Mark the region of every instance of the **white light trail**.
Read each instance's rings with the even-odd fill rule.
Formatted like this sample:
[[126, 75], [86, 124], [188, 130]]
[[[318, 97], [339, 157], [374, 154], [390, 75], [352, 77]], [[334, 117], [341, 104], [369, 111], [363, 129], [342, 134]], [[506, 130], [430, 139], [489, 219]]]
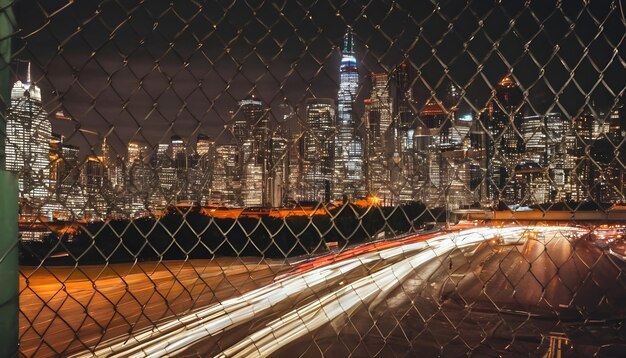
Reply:
[[[561, 231], [577, 231], [582, 229], [563, 227], [541, 227], [474, 228], [454, 233], [443, 234], [425, 241], [415, 242], [374, 252], [362, 254], [281, 279], [269, 285], [180, 318], [159, 325], [136, 334], [126, 341], [112, 341], [105, 343], [93, 353], [89, 352], [88, 356], [127, 357], [158, 357], [175, 354], [208, 337], [223, 333], [240, 325], [273, 312], [272, 308], [278, 305], [288, 305], [285, 313], [223, 352], [219, 357], [246, 357], [265, 356], [343, 315], [349, 315], [362, 305], [372, 309], [419, 267], [456, 249], [474, 245], [498, 236], [508, 242], [524, 240], [522, 233], [529, 230], [536, 232]], [[366, 264], [386, 260], [399, 260], [375, 272], [342, 285], [340, 283], [350, 273]], [[293, 307], [296, 302], [290, 300], [303, 294], [310, 294], [314, 299], [303, 306]], [[322, 295], [319, 291], [332, 286], [337, 286], [333, 292]]]

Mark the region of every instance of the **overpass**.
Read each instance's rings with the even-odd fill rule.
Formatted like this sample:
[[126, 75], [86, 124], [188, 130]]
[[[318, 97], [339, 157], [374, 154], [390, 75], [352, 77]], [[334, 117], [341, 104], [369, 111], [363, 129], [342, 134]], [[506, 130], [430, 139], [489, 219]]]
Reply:
[[626, 207], [622, 206], [617, 206], [607, 210], [579, 211], [557, 210], [542, 211], [538, 209], [517, 211], [505, 210], [498, 210], [460, 209], [452, 212], [460, 218], [470, 220], [479, 220], [501, 222], [533, 223], [545, 221], [555, 222], [580, 223], [607, 223], [626, 222]]

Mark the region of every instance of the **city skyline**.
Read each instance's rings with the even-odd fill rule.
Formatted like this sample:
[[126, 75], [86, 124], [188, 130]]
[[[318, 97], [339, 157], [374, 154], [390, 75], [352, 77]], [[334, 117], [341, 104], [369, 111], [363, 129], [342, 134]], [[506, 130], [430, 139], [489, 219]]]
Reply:
[[[352, 30], [349, 26], [343, 38], [337, 97], [333, 99], [312, 98], [305, 101], [306, 114], [300, 128], [294, 132], [290, 123], [297, 117], [292, 106], [284, 105], [276, 114], [261, 100], [253, 95], [239, 101], [227, 126], [232, 141], [220, 144], [202, 132], [189, 139], [174, 134], [168, 143], [161, 142], [153, 147], [139, 141], [128, 142], [126, 155], [115, 154], [103, 136], [98, 148], [81, 160], [80, 147], [65, 143], [63, 136], [53, 136], [51, 128], [39, 136], [51, 138], [48, 159], [41, 154], [32, 160], [7, 153], [8, 167], [18, 171], [20, 161], [35, 169], [33, 179], [26, 174], [21, 182], [23, 198], [35, 211], [42, 210], [50, 217], [55, 212], [67, 212], [61, 217], [72, 217], [74, 208], [82, 210], [81, 216], [102, 218], [127, 212], [141, 213], [183, 202], [241, 207], [282, 206], [304, 201], [330, 202], [336, 200], [373, 197], [383, 205], [396, 205], [418, 200], [431, 207], [461, 208], [476, 205], [491, 207], [501, 201], [511, 205], [532, 205], [571, 200], [623, 201], [624, 191], [624, 170], [605, 157], [606, 173], [597, 174], [592, 159], [587, 157], [584, 147], [606, 138], [619, 142], [624, 136], [623, 113], [616, 109], [604, 115], [587, 111], [570, 120], [556, 110], [544, 116], [533, 115], [519, 86], [511, 76], [505, 76], [494, 89], [491, 100], [477, 112], [463, 112], [461, 91], [451, 82], [441, 96], [431, 95], [418, 111], [412, 85], [415, 81], [404, 62], [395, 66], [392, 73], [370, 73], [364, 81], [371, 81], [369, 97], [362, 100], [364, 110], [361, 116], [354, 110], [359, 100], [357, 93], [364, 85], [359, 79], [359, 61]], [[25, 127], [35, 108], [40, 122], [45, 114], [39, 87], [19, 81], [14, 84], [12, 117], [23, 123], [9, 121], [9, 146], [27, 154], [31, 149], [22, 144], [28, 136], [15, 128]], [[29, 64], [25, 80], [31, 81]], [[28, 114], [19, 108], [30, 106]]]
[[160, 0], [58, 1], [10, 0], [0, 9], [2, 102], [0, 125], [0, 277], [0, 315], [4, 321], [0, 357], [9, 356], [322, 356], [611, 356], [623, 351], [626, 286], [626, 85], [625, 80], [626, 5], [621, 1], [573, 1], [257, 0], [182, 1]]
[[[72, 3], [67, 10], [57, 14], [46, 31], [37, 31], [36, 23], [42, 14], [54, 12], [58, 5], [48, 4], [33, 12], [28, 0], [16, 3], [15, 14], [21, 26], [13, 42], [16, 53], [33, 64], [33, 78], [46, 98], [44, 107], [50, 114], [62, 109], [69, 120], [55, 121], [55, 131], [69, 138], [71, 143], [82, 148], [99, 147], [98, 138], [74, 133], [79, 127], [106, 134], [113, 152], [123, 154], [129, 140], [143, 140], [153, 147], [172, 136], [195, 137], [200, 130], [221, 142], [231, 140], [223, 125], [232, 119], [229, 113], [239, 101], [255, 93], [274, 114], [287, 97], [287, 103], [296, 109], [296, 122], [304, 123], [306, 98], [333, 98], [340, 81], [336, 68], [341, 64], [340, 48], [347, 23], [352, 27], [359, 56], [360, 83], [356, 108], [361, 118], [365, 109], [361, 101], [370, 95], [368, 73], [392, 73], [395, 66], [404, 61], [413, 77], [411, 85], [416, 97], [415, 109], [420, 110], [435, 90], [439, 98], [450, 80], [463, 91], [462, 104], [473, 109], [483, 108], [491, 95], [491, 87], [511, 72], [532, 101], [534, 114], [546, 114], [561, 105], [573, 117], [593, 100], [602, 108], [609, 109], [620, 89], [618, 68], [609, 66], [597, 87], [597, 70], [591, 65], [600, 66], [614, 56], [603, 44], [619, 44], [619, 23], [608, 21], [602, 24], [604, 31], [591, 48], [595, 62], [581, 61], [582, 49], [579, 38], [587, 42], [591, 41], [586, 34], [594, 32], [597, 24], [581, 20], [573, 29], [550, 15], [551, 7], [539, 2], [531, 4], [514, 26], [500, 20], [501, 11], [492, 12], [490, 6], [449, 3], [440, 7], [428, 3], [398, 4], [389, 8], [393, 15], [385, 18], [385, 4], [370, 5], [364, 10], [357, 4], [344, 4], [339, 18], [320, 2], [307, 9], [310, 13], [294, 31], [279, 20], [269, 34], [260, 30], [257, 23], [248, 21], [249, 9], [239, 3], [227, 10], [224, 20], [219, 16], [220, 4], [147, 4], [142, 11], [120, 24], [127, 9], [116, 3], [91, 4]], [[255, 15], [267, 24], [275, 23], [280, 15], [300, 17], [301, 5], [285, 3], [277, 7], [261, 7]], [[573, 4], [561, 10], [572, 19], [577, 18], [581, 4]], [[538, 21], [551, 30], [544, 36], [534, 36]], [[442, 18], [455, 26], [450, 33], [440, 26]], [[170, 47], [164, 39], [177, 33], [176, 47]], [[541, 66], [531, 63], [527, 50], [535, 55]], [[485, 36], [468, 36], [482, 26]], [[503, 11], [516, 11], [515, 4], [504, 4]], [[592, 13], [602, 8], [601, 4], [589, 4]], [[63, 52], [57, 54], [59, 41], [64, 35]], [[476, 18], [456, 15], [470, 10]], [[528, 10], [537, 15], [536, 21], [527, 17]], [[88, 15], [95, 12], [102, 21], [95, 21]], [[116, 32], [109, 38], [102, 36], [115, 28]], [[558, 52], [552, 53], [550, 44], [558, 46]], [[437, 34], [448, 34], [436, 43]], [[478, 26], [477, 18], [482, 18], [485, 24]], [[29, 51], [19, 51], [27, 44]], [[186, 19], [187, 26], [176, 14]], [[306, 56], [299, 56], [307, 48]]]

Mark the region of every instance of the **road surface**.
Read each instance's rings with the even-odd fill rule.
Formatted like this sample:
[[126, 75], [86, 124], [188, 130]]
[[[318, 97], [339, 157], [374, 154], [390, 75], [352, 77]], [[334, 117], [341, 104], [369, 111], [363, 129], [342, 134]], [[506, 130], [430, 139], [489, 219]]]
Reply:
[[272, 282], [276, 275], [290, 268], [285, 263], [268, 260], [228, 258], [203, 260], [156, 262], [144, 262], [137, 264], [112, 264], [105, 267], [98, 266], [21, 268], [20, 287], [20, 353], [26, 356], [48, 357], [63, 356], [95, 346], [102, 341], [117, 337], [126, 337], [131, 333], [153, 325], [163, 319], [236, 296]]
[[594, 241], [588, 239], [587, 230], [556, 226], [531, 227], [478, 227], [457, 232], [414, 237], [362, 247], [308, 263], [266, 286], [139, 332], [127, 340], [111, 340], [82, 355], [156, 357], [165, 355], [235, 357], [258, 357], [271, 355], [292, 357], [345, 356], [461, 356], [471, 352], [479, 356], [524, 355], [549, 356], [556, 354], [590, 355], [623, 352], [626, 280], [622, 274], [626, 265], [622, 259], [601, 249]]

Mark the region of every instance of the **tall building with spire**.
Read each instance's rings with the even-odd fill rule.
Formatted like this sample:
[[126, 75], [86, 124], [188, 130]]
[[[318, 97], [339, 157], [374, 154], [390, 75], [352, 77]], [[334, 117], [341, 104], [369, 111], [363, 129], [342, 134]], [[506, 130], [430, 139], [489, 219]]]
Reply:
[[6, 170], [19, 173], [19, 188], [21, 197], [28, 200], [30, 204], [36, 204], [49, 196], [50, 179], [50, 141], [52, 137], [52, 126], [47, 114], [42, 106], [41, 91], [39, 87], [31, 83], [30, 65], [28, 61], [25, 77], [17, 80], [12, 87], [11, 96], [11, 106], [9, 110], [6, 127]]
[[354, 111], [354, 106], [357, 94], [359, 78], [353, 36], [350, 27], [344, 37], [340, 70], [340, 87], [338, 92], [337, 109], [337, 128], [335, 144], [334, 179], [334, 194], [338, 197], [345, 195], [356, 197], [363, 196], [365, 192], [363, 176], [363, 141], [357, 130], [358, 123]]

